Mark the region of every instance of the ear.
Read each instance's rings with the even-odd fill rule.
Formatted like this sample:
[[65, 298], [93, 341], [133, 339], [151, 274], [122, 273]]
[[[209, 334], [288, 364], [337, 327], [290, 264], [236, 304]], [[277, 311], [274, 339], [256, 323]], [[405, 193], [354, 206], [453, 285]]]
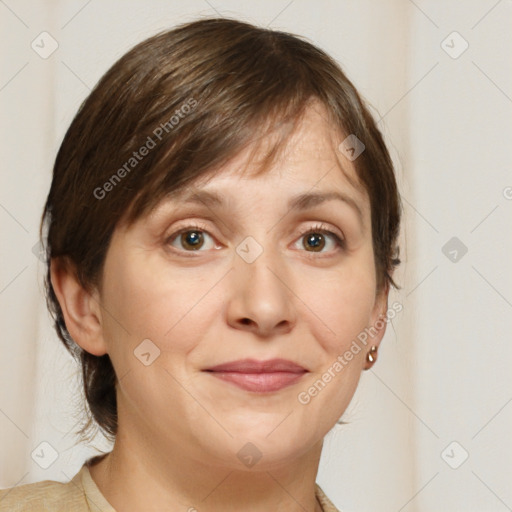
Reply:
[[99, 356], [104, 355], [107, 351], [103, 336], [101, 310], [97, 289], [92, 295], [83, 288], [76, 275], [73, 265], [65, 258], [53, 258], [51, 262], [50, 272], [52, 285], [60, 305], [68, 332], [76, 343], [87, 352]]
[[[386, 330], [387, 323], [386, 321], [388, 306], [389, 281], [382, 290], [376, 297], [374, 306], [371, 314], [370, 323], [371, 332], [377, 333], [368, 338], [367, 354], [372, 346], [374, 346], [378, 349]], [[363, 369], [368, 370], [374, 364], [366, 360]]]

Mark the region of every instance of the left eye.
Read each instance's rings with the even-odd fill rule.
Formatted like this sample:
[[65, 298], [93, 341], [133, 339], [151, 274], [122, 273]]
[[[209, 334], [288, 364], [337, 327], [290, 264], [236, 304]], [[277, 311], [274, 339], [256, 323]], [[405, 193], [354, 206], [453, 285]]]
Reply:
[[[199, 226], [188, 226], [173, 234], [167, 239], [167, 243], [176, 248], [176, 243], [182, 245], [178, 249], [188, 252], [198, 251], [201, 249], [211, 249], [216, 247], [215, 243], [212, 238], [205, 229]], [[301, 233], [296, 244], [302, 239], [305, 239], [302, 246], [307, 249], [312, 249], [311, 251], [307, 250], [307, 252], [327, 252], [322, 250], [327, 246], [329, 239], [334, 248], [342, 248], [344, 245], [344, 240], [335, 233], [326, 229], [322, 225], [309, 228]], [[209, 238], [210, 244], [204, 242]]]
[[321, 252], [326, 245], [326, 240], [330, 239], [336, 248], [344, 248], [344, 240], [334, 232], [326, 229], [322, 225], [307, 229], [301, 235], [299, 240], [304, 238], [303, 247], [313, 249], [306, 252]]

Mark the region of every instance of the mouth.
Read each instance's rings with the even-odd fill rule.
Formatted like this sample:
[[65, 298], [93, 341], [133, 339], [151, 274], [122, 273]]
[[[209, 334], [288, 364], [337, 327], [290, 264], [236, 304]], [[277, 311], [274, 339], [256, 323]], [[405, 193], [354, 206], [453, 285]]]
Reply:
[[211, 374], [211, 375], [224, 381], [235, 385], [247, 391], [262, 393], [277, 391], [298, 382], [308, 370], [294, 362], [283, 359], [275, 359], [264, 361], [259, 361], [252, 359], [243, 359], [222, 364], [202, 370]]

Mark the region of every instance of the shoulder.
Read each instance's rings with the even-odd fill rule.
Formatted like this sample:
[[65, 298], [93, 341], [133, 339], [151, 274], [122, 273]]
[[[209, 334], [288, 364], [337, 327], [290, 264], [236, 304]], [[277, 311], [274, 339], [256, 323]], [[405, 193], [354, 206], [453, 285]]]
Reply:
[[323, 512], [340, 512], [325, 494], [321, 488], [318, 484], [315, 484], [316, 494], [316, 496], [322, 507]]
[[80, 477], [81, 470], [72, 480], [66, 483], [48, 480], [29, 484], [22, 485], [0, 490], [0, 512], [37, 512], [41, 511], [56, 512], [87, 512], [88, 508]]

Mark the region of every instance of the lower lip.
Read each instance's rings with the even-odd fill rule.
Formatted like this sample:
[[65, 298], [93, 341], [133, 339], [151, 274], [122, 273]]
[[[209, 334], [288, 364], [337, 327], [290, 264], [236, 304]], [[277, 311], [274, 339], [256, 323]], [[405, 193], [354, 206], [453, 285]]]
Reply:
[[232, 383], [245, 390], [256, 392], [268, 392], [277, 391], [293, 384], [299, 380], [306, 372], [298, 373], [285, 372], [253, 373], [227, 372], [210, 372], [213, 376]]

